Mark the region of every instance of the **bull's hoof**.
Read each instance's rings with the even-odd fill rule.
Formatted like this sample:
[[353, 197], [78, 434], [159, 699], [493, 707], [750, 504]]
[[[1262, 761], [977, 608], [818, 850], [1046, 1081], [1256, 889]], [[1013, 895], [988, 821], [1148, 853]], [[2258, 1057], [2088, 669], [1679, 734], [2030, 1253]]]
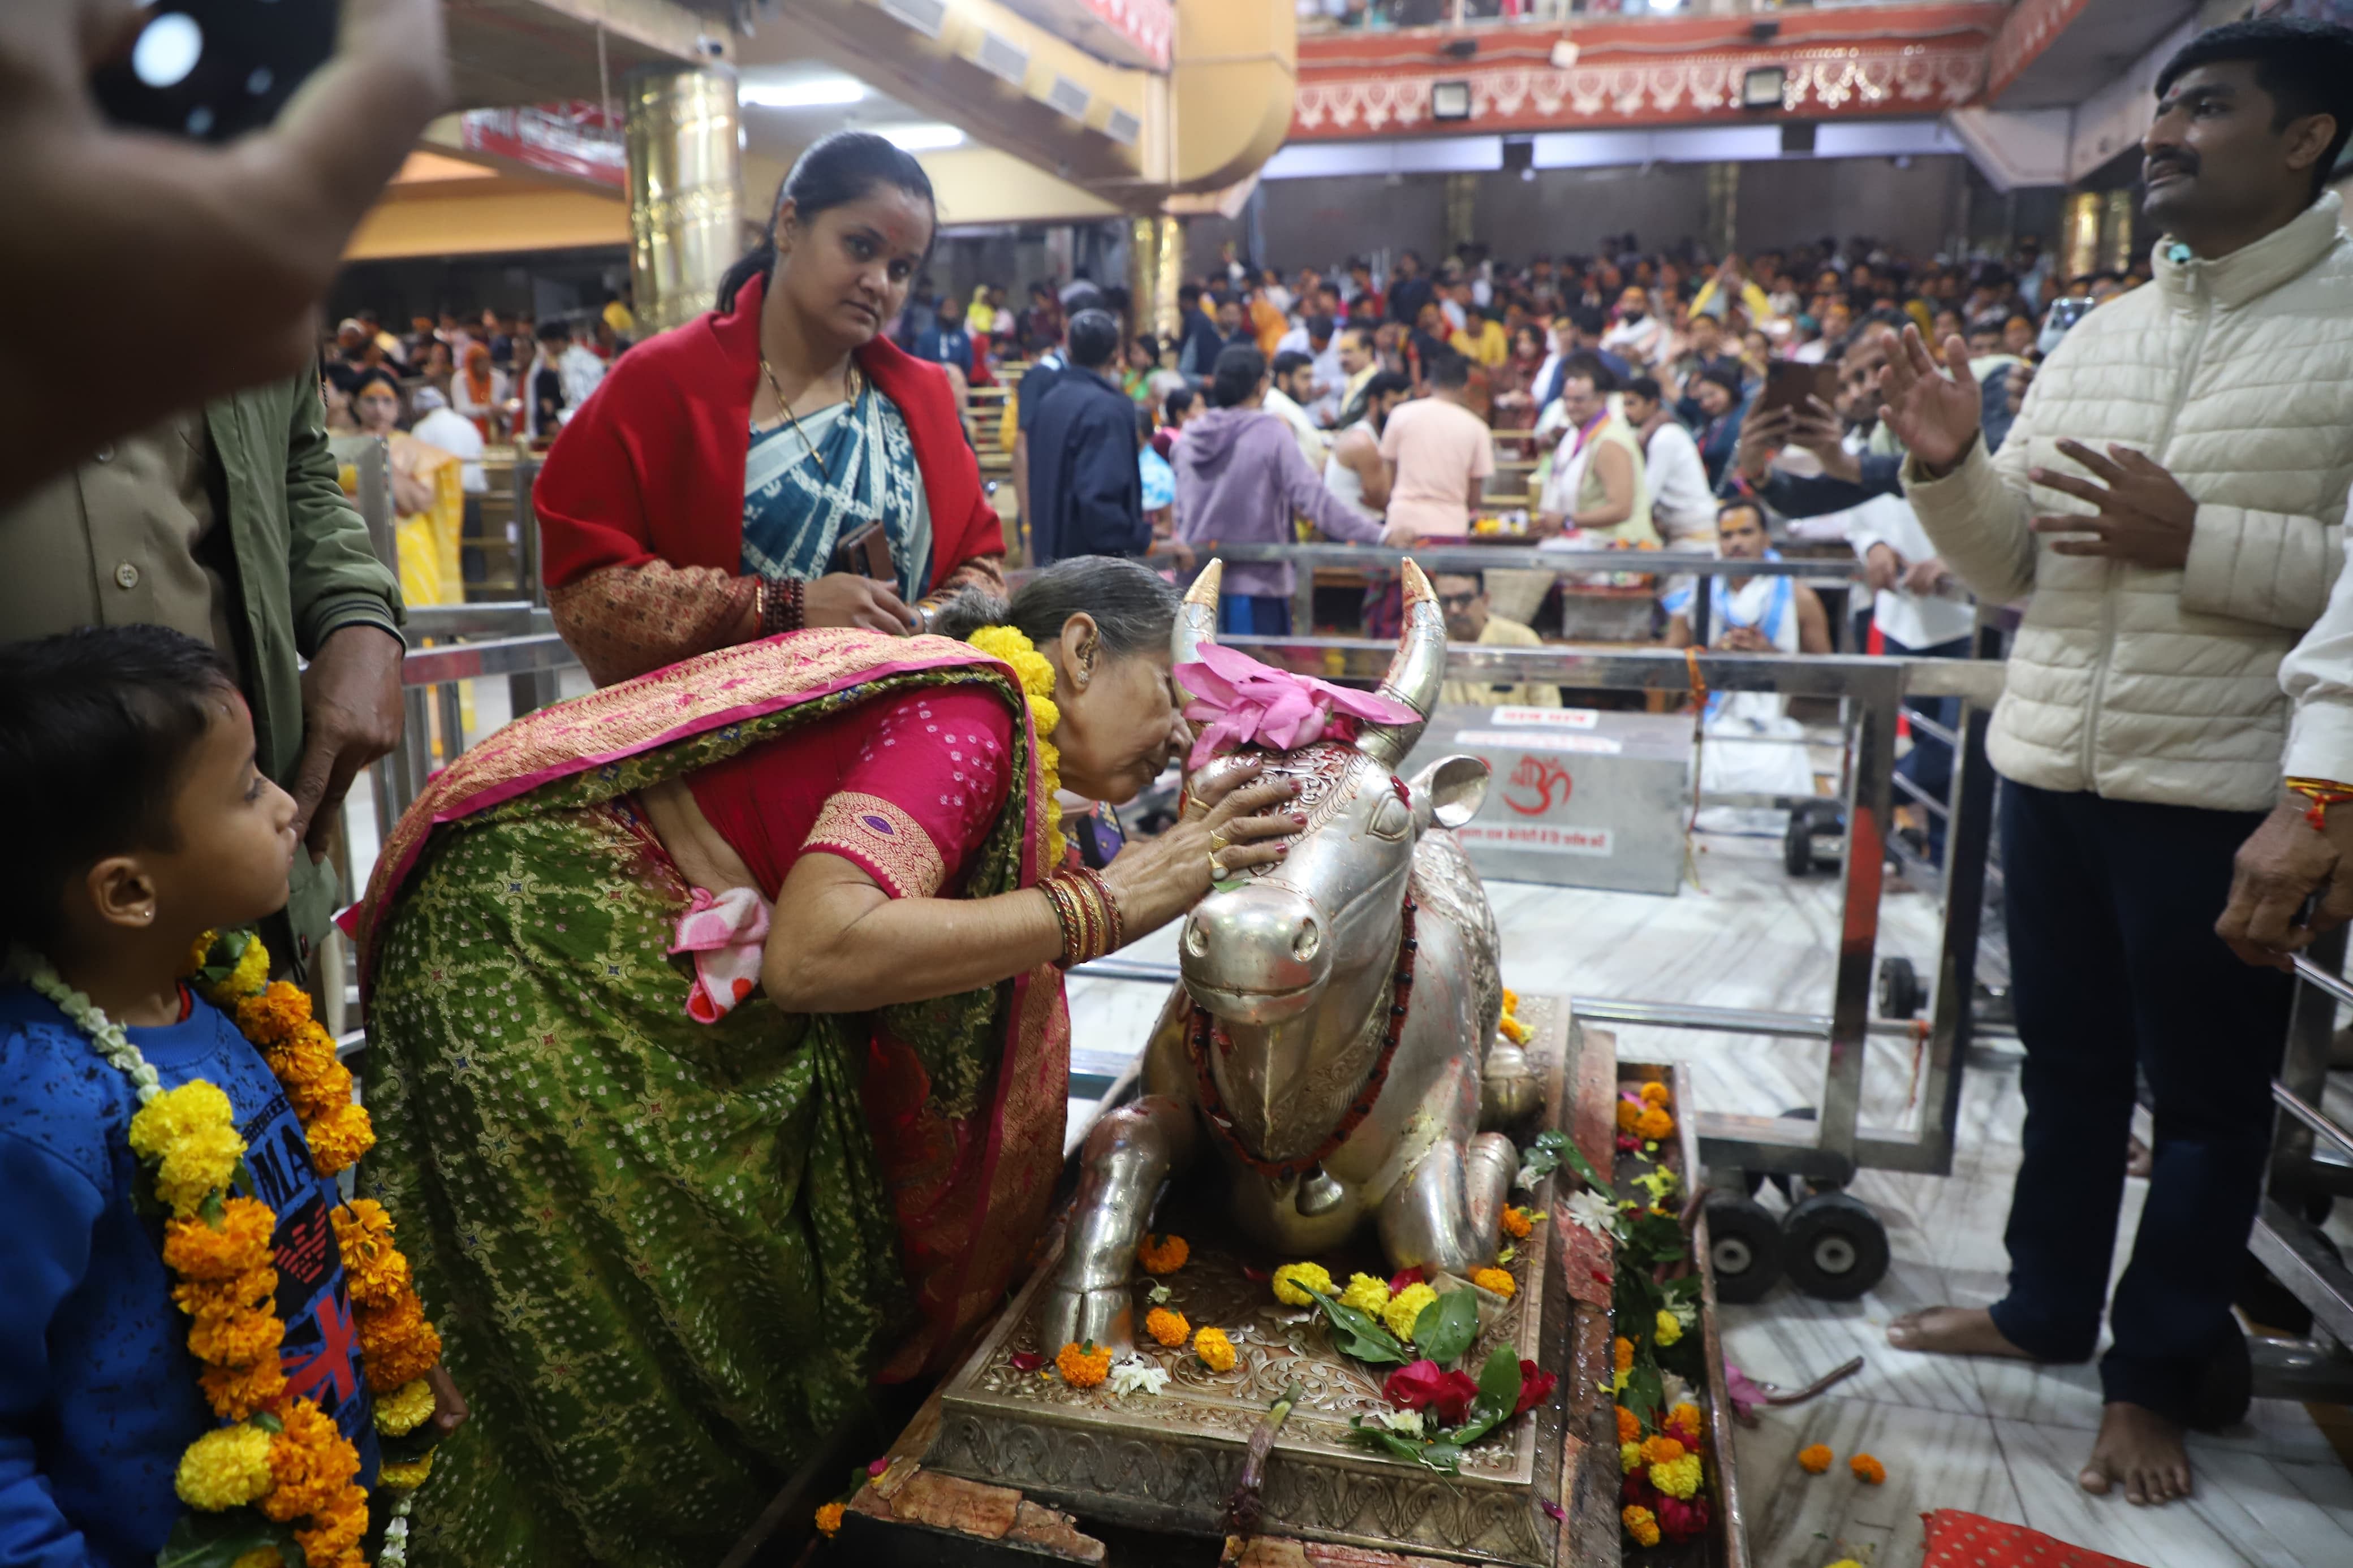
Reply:
[[1134, 1348], [1133, 1292], [1125, 1285], [1081, 1290], [1057, 1285], [1045, 1291], [1041, 1302], [1041, 1344], [1050, 1354], [1067, 1343], [1092, 1343], [1122, 1355]]
[[1542, 1108], [1545, 1086], [1521, 1048], [1500, 1041], [1490, 1048], [1482, 1072], [1480, 1128], [1491, 1131], [1514, 1125]]

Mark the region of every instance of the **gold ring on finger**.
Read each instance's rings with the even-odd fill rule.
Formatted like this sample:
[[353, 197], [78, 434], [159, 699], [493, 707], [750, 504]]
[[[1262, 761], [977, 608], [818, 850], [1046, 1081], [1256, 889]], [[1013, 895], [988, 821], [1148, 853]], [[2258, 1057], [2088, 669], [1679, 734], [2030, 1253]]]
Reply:
[[1209, 840], [1210, 852], [1214, 857], [1230, 846], [1231, 840], [1227, 835], [1218, 831], [1213, 831]]
[[1226, 866], [1220, 859], [1218, 851], [1212, 850], [1208, 856], [1209, 874], [1213, 882], [1223, 881], [1229, 875]]

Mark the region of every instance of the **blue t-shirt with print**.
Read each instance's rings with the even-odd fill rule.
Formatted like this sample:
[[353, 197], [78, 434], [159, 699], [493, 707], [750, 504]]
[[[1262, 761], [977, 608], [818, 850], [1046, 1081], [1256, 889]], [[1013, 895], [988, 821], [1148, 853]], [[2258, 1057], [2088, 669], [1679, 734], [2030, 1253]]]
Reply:
[[[138, 1106], [131, 1084], [50, 1002], [25, 986], [0, 987], [0, 1252], [8, 1276], [0, 1289], [0, 1568], [130, 1568], [152, 1563], [181, 1511], [172, 1478], [184, 1447], [215, 1423], [197, 1385], [198, 1365], [185, 1348], [189, 1321], [170, 1300], [171, 1276], [161, 1260], [162, 1219], [135, 1209], [127, 1127]], [[287, 1327], [280, 1355], [291, 1395], [314, 1400], [360, 1448], [363, 1484], [373, 1484], [378, 1455], [353, 1316], [330, 1215], [341, 1198], [333, 1180], [317, 1174], [296, 1114], [259, 1054], [223, 1014], [199, 1000], [181, 1024], [126, 1031], [168, 1089], [201, 1078], [222, 1089], [233, 1105], [259, 1197], [275, 1211], [276, 1311]]]

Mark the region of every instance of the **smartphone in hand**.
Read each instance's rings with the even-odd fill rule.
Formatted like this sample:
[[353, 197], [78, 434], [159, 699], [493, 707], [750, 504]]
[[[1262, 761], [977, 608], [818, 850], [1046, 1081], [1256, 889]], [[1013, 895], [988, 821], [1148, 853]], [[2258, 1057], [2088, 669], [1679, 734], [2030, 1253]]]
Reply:
[[124, 53], [93, 70], [90, 88], [105, 113], [116, 122], [212, 142], [224, 142], [269, 124], [304, 79], [329, 58], [335, 45], [340, 10], [337, 0], [155, 0]]
[[1764, 390], [1757, 395], [1753, 413], [1765, 413], [1784, 406], [1799, 415], [1808, 412], [1808, 397], [1819, 397], [1826, 406], [1835, 407], [1838, 390], [1837, 367], [1820, 363], [1807, 363], [1778, 359], [1768, 363]]

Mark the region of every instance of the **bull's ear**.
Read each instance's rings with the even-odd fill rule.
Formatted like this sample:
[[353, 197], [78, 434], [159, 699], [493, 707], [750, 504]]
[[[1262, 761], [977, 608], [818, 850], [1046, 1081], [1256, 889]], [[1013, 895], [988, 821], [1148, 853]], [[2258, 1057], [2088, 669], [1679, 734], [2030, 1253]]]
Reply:
[[1451, 829], [1470, 822], [1482, 807], [1491, 778], [1488, 764], [1479, 757], [1453, 753], [1433, 762], [1410, 781], [1409, 788], [1418, 826], [1426, 828], [1433, 824]]

